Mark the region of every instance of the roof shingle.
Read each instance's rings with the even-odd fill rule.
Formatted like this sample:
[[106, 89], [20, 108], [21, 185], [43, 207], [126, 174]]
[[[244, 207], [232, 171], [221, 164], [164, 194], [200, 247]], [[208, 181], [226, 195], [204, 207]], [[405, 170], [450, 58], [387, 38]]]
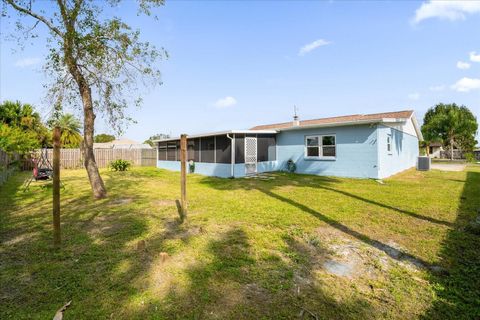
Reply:
[[[334, 124], [353, 122], [357, 121], [376, 120], [381, 120], [386, 118], [393, 119], [397, 119], [401, 118], [406, 119], [410, 118], [413, 112], [412, 110], [407, 110], [405, 111], [387, 112], [383, 113], [369, 114], [363, 115], [359, 114], [316, 119], [304, 120], [300, 121], [299, 127], [306, 126], [328, 124]], [[282, 129], [293, 127], [293, 122], [291, 121], [290, 122], [262, 125], [256, 126], [250, 129], [252, 130]]]

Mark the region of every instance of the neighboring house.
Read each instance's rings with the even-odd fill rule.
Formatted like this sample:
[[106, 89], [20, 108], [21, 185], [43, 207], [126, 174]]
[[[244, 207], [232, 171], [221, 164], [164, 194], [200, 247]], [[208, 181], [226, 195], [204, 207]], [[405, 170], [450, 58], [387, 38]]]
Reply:
[[429, 154], [430, 158], [440, 158], [441, 156], [441, 151], [443, 151], [443, 147], [441, 143], [437, 142], [433, 142], [435, 143], [430, 143], [428, 147], [429, 149]]
[[93, 148], [96, 149], [153, 149], [150, 145], [137, 142], [133, 140], [127, 139], [117, 139], [110, 142], [102, 143], [94, 143]]
[[[239, 177], [262, 172], [286, 170], [287, 160], [293, 160], [296, 165], [296, 172], [318, 175], [381, 179], [415, 166], [419, 152], [419, 140], [424, 140], [413, 111], [402, 111], [363, 115], [355, 115], [299, 121], [257, 126], [247, 130], [234, 130], [188, 136], [188, 159], [195, 161], [195, 172], [204, 175], [224, 177]], [[179, 137], [155, 141], [158, 147], [157, 167], [180, 171]]]

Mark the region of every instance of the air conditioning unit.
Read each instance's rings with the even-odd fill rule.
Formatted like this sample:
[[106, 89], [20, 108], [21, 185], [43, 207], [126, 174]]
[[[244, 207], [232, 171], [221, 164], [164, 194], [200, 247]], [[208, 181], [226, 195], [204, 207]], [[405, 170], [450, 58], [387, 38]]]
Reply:
[[417, 170], [422, 171], [429, 171], [431, 167], [431, 158], [427, 156], [419, 156], [417, 162]]

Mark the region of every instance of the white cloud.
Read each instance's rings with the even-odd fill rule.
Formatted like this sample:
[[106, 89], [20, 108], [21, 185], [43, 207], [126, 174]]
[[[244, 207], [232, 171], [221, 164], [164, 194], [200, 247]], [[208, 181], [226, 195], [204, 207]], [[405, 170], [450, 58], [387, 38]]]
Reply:
[[298, 55], [301, 56], [302, 56], [322, 46], [324, 46], [329, 44], [332, 43], [323, 39], [318, 39], [300, 48]]
[[420, 94], [418, 93], [412, 93], [408, 95], [408, 98], [412, 100], [418, 100], [420, 98]]
[[441, 91], [442, 91], [447, 87], [444, 85], [435, 85], [437, 86], [433, 86], [429, 87], [429, 90], [432, 91], [436, 92]]
[[476, 54], [476, 52], [470, 52], [470, 60], [473, 62], [480, 62], [480, 54]]
[[471, 63], [460, 61], [458, 61], [456, 65], [457, 67], [458, 68], [464, 70], [469, 69], [471, 65], [469, 64]]
[[39, 58], [23, 58], [25, 59], [20, 59], [15, 62], [15, 66], [18, 67], [23, 68], [35, 65], [41, 62], [41, 59]]
[[214, 105], [215, 107], [220, 108], [225, 108], [233, 106], [237, 104], [237, 100], [234, 98], [230, 96], [228, 96], [217, 100]]
[[451, 86], [452, 89], [459, 92], [468, 92], [472, 90], [479, 90], [480, 88], [480, 79], [479, 79], [464, 77], [456, 82], [455, 84]]
[[480, 1], [464, 1], [460, 0], [452, 1], [435, 1], [431, 0], [426, 2], [425, 2], [417, 9], [415, 13], [415, 17], [412, 19], [412, 23], [418, 23], [424, 20], [432, 18], [436, 18], [453, 21], [458, 20], [464, 20], [468, 14], [480, 13]]

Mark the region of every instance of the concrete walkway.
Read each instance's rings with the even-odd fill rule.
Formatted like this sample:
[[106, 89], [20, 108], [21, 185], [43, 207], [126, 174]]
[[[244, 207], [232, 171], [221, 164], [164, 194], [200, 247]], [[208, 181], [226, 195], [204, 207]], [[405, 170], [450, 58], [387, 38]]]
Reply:
[[466, 165], [467, 164], [459, 163], [432, 163], [431, 165], [431, 169], [439, 170], [444, 171], [462, 171], [465, 169]]

